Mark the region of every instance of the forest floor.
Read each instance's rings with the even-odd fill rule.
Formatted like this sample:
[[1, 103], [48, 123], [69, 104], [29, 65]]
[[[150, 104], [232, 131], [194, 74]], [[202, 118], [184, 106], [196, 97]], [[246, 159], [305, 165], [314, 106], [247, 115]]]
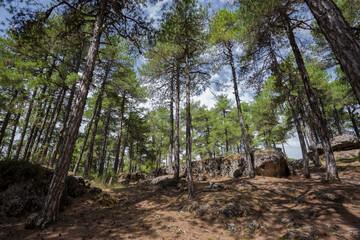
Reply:
[[288, 178], [274, 178], [258, 176], [254, 179], [243, 178], [235, 179], [219, 179], [213, 182], [222, 182], [227, 188], [223, 190], [212, 192], [206, 191], [209, 182], [196, 182], [196, 197], [194, 201], [187, 200], [187, 191], [180, 188], [162, 188], [158, 186], [141, 186], [133, 185], [123, 188], [102, 189], [107, 193], [97, 200], [90, 198], [86, 195], [78, 199], [73, 199], [73, 203], [65, 211], [61, 212], [59, 221], [45, 230], [24, 230], [26, 218], [16, 219], [9, 219], [0, 222], [0, 239], [128, 239], [218, 239], [322, 239], [360, 239], [360, 160], [345, 160], [338, 162], [341, 183], [323, 183], [324, 168], [313, 170], [311, 179], [305, 179], [300, 176], [295, 176]]

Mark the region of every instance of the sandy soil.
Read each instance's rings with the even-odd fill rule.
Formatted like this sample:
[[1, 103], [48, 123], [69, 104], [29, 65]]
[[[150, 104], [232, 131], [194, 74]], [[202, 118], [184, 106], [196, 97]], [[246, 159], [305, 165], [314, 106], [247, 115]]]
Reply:
[[219, 179], [215, 181], [224, 183], [227, 189], [213, 192], [203, 191], [208, 186], [207, 182], [196, 183], [197, 198], [192, 201], [188, 200], [186, 189], [180, 188], [162, 188], [155, 186], [131, 186], [124, 188], [104, 189], [108, 194], [96, 200], [85, 196], [79, 199], [73, 199], [71, 206], [61, 213], [59, 221], [45, 230], [24, 230], [25, 219], [0, 219], [0, 239], [144, 239], [218, 239], [342, 239], [360, 239], [360, 161], [348, 161], [339, 163], [341, 183], [329, 184], [320, 182], [324, 174], [323, 169], [319, 169], [312, 173], [312, 179], [307, 179], [297, 176], [286, 179], [263, 177], [258, 176], [254, 179], [243, 178], [235, 179]]

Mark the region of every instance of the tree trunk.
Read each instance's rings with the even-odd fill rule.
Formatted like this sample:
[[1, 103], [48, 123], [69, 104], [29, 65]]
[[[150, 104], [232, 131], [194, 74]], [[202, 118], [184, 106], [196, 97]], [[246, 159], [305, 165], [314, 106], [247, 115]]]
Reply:
[[54, 98], [55, 97], [51, 97], [50, 102], [46, 110], [45, 115], [43, 118], [43, 120], [40, 128], [37, 135], [36, 140], [36, 141], [33, 148], [32, 147], [31, 155], [29, 161], [32, 162], [38, 147], [39, 143], [40, 143], [42, 134], [45, 127], [46, 122], [50, 112]]
[[94, 122], [94, 126], [90, 142], [89, 142], [87, 158], [85, 163], [83, 176], [86, 178], [92, 166], [93, 160], [94, 145], [97, 132], [98, 124], [100, 118], [102, 107], [103, 96], [106, 84], [107, 78], [110, 70], [109, 66], [106, 70], [103, 80], [98, 99], [99, 100], [98, 109], [95, 118]]
[[175, 124], [175, 131], [174, 136], [175, 140], [174, 149], [174, 180], [179, 181], [179, 177], [180, 157], [180, 141], [179, 137], [180, 125], [180, 70], [178, 66], [176, 70], [177, 71], [176, 82], [176, 94], [175, 111], [175, 115], [176, 119]]
[[339, 135], [343, 135], [345, 134], [345, 130], [342, 123], [341, 122], [341, 121], [338, 111], [335, 106], [333, 106], [334, 108], [334, 118], [337, 128]]
[[354, 112], [355, 110], [352, 111], [349, 106], [347, 106], [347, 110], [351, 121], [355, 132], [357, 137], [360, 138], [359, 130], [355, 119]]
[[121, 145], [122, 132], [123, 124], [124, 113], [125, 109], [126, 97], [126, 92], [125, 89], [122, 98], [120, 117], [118, 134], [117, 138], [117, 142], [115, 154], [114, 169], [114, 171], [117, 175], [119, 172], [119, 161]]
[[348, 79], [348, 80], [354, 91], [358, 101], [360, 104], [360, 43], [349, 25], [344, 18], [340, 10], [334, 2], [333, 0], [305, 0], [306, 3], [316, 19], [319, 26], [322, 32], [330, 45], [330, 46]]
[[174, 81], [173, 76], [171, 80], [170, 93], [170, 124], [169, 143], [169, 151], [167, 161], [168, 174], [172, 173], [173, 171], [172, 161], [173, 157], [174, 139]]
[[271, 45], [270, 47], [272, 60], [275, 66], [276, 71], [280, 81], [286, 94], [288, 102], [290, 106], [291, 112], [293, 117], [297, 132], [301, 148], [303, 160], [304, 176], [306, 178], [310, 178], [309, 162], [309, 158], [308, 158], [304, 135], [302, 130], [301, 127], [301, 123], [298, 117], [295, 104], [290, 91], [287, 86], [280, 67], [277, 60], [275, 53]]
[[14, 122], [14, 126], [13, 128], [11, 137], [7, 151], [6, 158], [10, 158], [11, 154], [11, 152], [14, 140], [16, 133], [16, 131], [19, 121], [21, 115], [19, 114], [17, 114], [17, 115]]
[[27, 129], [28, 125], [32, 110], [34, 101], [38, 90], [38, 88], [35, 88], [33, 92], [32, 96], [30, 100], [29, 106], [25, 119], [21, 135], [19, 141], [19, 142], [16, 153], [14, 159], [17, 160], [19, 159], [20, 154], [22, 147], [22, 146]]
[[305, 89], [309, 102], [311, 108], [314, 115], [314, 121], [317, 126], [321, 140], [326, 160], [326, 169], [327, 167], [326, 176], [326, 180], [339, 180], [336, 164], [333, 152], [332, 150], [328, 133], [326, 120], [322, 116], [320, 107], [314, 91], [311, 85], [310, 78], [306, 69], [305, 64], [300, 51], [296, 42], [292, 27], [291, 26], [289, 17], [287, 15], [283, 15], [287, 23], [286, 30], [289, 40], [291, 47], [293, 51], [298, 68], [299, 71], [304, 84]]
[[[120, 163], [119, 164], [119, 168], [121, 171], [122, 172], [123, 172], [124, 162], [125, 149], [126, 149], [128, 142], [130, 127], [129, 128], [130, 124], [129, 122], [128, 126], [127, 133], [125, 137], [124, 144], [121, 155]], [[119, 173], [119, 170], [118, 171]]]
[[[66, 93], [67, 89], [64, 87], [61, 92], [60, 98], [57, 104], [53, 118], [52, 118], [43, 142], [39, 157], [40, 161], [43, 162], [47, 155], [47, 154], [54, 130], [61, 110]], [[48, 167], [50, 164], [50, 158], [47, 162]]]
[[64, 114], [63, 120], [59, 133], [57, 140], [51, 154], [49, 162], [50, 162], [50, 167], [53, 167], [56, 162], [56, 157], [61, 144], [63, 143], [64, 135], [66, 128], [67, 124], [68, 126], [69, 115], [70, 117], [71, 108], [75, 94], [76, 87], [76, 83], [74, 83], [71, 89], [70, 94], [65, 111], [65, 116]]
[[12, 108], [13, 102], [14, 102], [18, 94], [18, 90], [16, 90], [13, 95], [11, 100], [10, 101], [7, 113], [6, 114], [0, 130], [0, 146], [2, 145], [2, 141], [5, 135], [7, 126], [9, 121], [11, 117], [12, 111], [13, 113]]
[[95, 117], [97, 114], [97, 112], [100, 101], [100, 99], [102, 98], [98, 97], [94, 107], [94, 110], [89, 123], [88, 122], [88, 127], [86, 132], [85, 134], [84, 141], [82, 146], [76, 163], [73, 170], [73, 173], [76, 174], [78, 170], [80, 163], [81, 160], [86, 147], [87, 141], [91, 131], [93, 122]]
[[235, 68], [232, 49], [232, 46], [229, 42], [226, 47], [228, 51], [227, 55], [231, 69], [233, 78], [233, 85], [236, 102], [237, 106], [238, 114], [239, 121], [241, 130], [242, 138], [244, 145], [245, 152], [247, 165], [248, 167], [247, 172], [248, 170], [248, 175], [250, 178], [254, 178], [255, 174], [253, 162], [251, 156], [251, 149], [250, 138], [247, 132], [245, 124], [244, 117], [242, 112], [241, 103], [238, 90], [237, 81], [236, 69]]
[[106, 121], [104, 124], [105, 128], [104, 129], [104, 137], [103, 141], [101, 157], [99, 167], [98, 177], [101, 177], [103, 174], [106, 157], [106, 148], [108, 139], [109, 127], [110, 122], [111, 118], [112, 106], [110, 105], [106, 115], [107, 115]]
[[94, 24], [92, 39], [88, 51], [87, 59], [83, 76], [80, 84], [78, 93], [71, 117], [72, 120], [65, 138], [64, 147], [60, 154], [59, 161], [56, 167], [55, 172], [50, 185], [41, 214], [41, 218], [37, 222], [38, 227], [45, 227], [47, 223], [56, 221], [59, 209], [59, 205], [65, 185], [65, 181], [71, 161], [75, 145], [76, 140], [80, 126], [85, 106], [89, 88], [91, 83], [94, 69], [102, 31], [102, 27], [105, 14], [106, 0], [100, 0], [100, 8]]
[[316, 144], [313, 138], [313, 133], [312, 135], [311, 129], [309, 125], [304, 118], [304, 122], [303, 122], [305, 127], [305, 131], [308, 137], [310, 143], [309, 148], [314, 154], [314, 165], [318, 167], [322, 166], [321, 165], [319, 154], [319, 153], [317, 149]]
[[193, 181], [192, 169], [191, 160], [192, 162], [191, 155], [192, 142], [191, 135], [191, 100], [190, 102], [191, 86], [190, 73], [188, 59], [188, 54], [186, 51], [185, 56], [185, 68], [186, 90], [186, 159], [188, 190], [188, 195], [189, 199], [193, 199], [195, 196], [195, 191]]

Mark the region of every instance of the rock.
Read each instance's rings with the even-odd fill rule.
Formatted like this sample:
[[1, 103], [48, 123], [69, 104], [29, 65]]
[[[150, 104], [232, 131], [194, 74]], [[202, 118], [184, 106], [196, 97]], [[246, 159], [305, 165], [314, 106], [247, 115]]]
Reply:
[[135, 172], [133, 173], [124, 173], [119, 175], [117, 181], [119, 183], [124, 184], [128, 184], [132, 182], [137, 182], [141, 180], [145, 179], [145, 176], [143, 172]]
[[281, 239], [292, 240], [313, 240], [313, 238], [307, 234], [305, 234], [297, 230], [287, 230], [284, 235], [283, 235]]
[[252, 233], [253, 232], [258, 229], [260, 228], [260, 224], [255, 220], [251, 220], [253, 221], [246, 221], [244, 222], [245, 228], [249, 229]]
[[[344, 134], [346, 135], [341, 135], [333, 137], [330, 141], [331, 145], [332, 148], [334, 152], [338, 151], [342, 151], [356, 149], [360, 149], [360, 139], [354, 136]], [[323, 152], [322, 146], [321, 144], [317, 144], [317, 146], [316, 146], [320, 154], [324, 153]]]
[[254, 162], [255, 174], [258, 175], [272, 177], [286, 177], [290, 176], [290, 171], [288, 167], [286, 158], [285, 157], [282, 153], [271, 151], [260, 151], [254, 153]]
[[155, 185], [159, 185], [163, 187], [176, 187], [178, 185], [178, 181], [174, 180], [172, 175], [164, 175], [166, 176], [162, 176], [152, 179], [150, 182], [150, 184]]
[[[53, 175], [53, 170], [48, 169], [41, 166], [32, 164], [28, 162], [16, 161], [0, 161], [0, 214], [1, 214], [7, 217], [19, 217], [28, 212], [38, 212], [42, 207], [49, 188], [50, 182]], [[60, 205], [60, 211], [66, 206], [70, 204], [70, 200], [67, 196], [76, 197], [80, 196], [90, 189], [90, 185], [85, 183], [84, 179], [79, 177], [69, 176], [66, 179], [65, 188]]]
[[218, 214], [221, 214], [227, 218], [241, 217], [242, 216], [247, 214], [247, 209], [241, 206], [237, 206], [234, 204], [230, 204], [218, 210]]
[[303, 159], [301, 158], [302, 159], [292, 160], [293, 161], [288, 161], [288, 165], [290, 168], [290, 166], [295, 169], [302, 169], [303, 167]]
[[35, 229], [37, 227], [37, 223], [40, 217], [39, 213], [31, 213], [33, 214], [29, 215], [26, 221], [25, 225], [25, 229]]

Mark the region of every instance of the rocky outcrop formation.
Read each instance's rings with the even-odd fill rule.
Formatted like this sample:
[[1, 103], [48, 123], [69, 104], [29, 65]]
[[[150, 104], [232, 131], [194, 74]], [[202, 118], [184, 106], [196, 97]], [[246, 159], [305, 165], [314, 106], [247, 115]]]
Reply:
[[[350, 135], [338, 135], [340, 136], [336, 136], [330, 140], [331, 145], [334, 152], [339, 151], [343, 151], [355, 149], [360, 149], [360, 139], [354, 136]], [[317, 148], [320, 154], [324, 153], [323, 152], [323, 150], [321, 144], [319, 144], [318, 143]]]
[[[237, 154], [228, 156], [201, 160], [192, 162], [192, 167], [194, 178], [199, 180], [202, 179], [204, 180], [222, 177], [235, 178], [247, 175], [247, 164], [245, 158], [245, 154], [241, 153], [242, 154]], [[255, 171], [257, 175], [273, 177], [288, 177], [290, 173], [287, 163], [286, 157], [281, 153], [274, 151], [268, 150], [263, 151], [257, 151], [252, 154], [252, 156], [254, 163]], [[180, 176], [186, 176], [186, 164], [180, 164]]]
[[[45, 168], [39, 165], [35, 165], [27, 162], [17, 161], [0, 161], [0, 214], [7, 217], [20, 217], [27, 213], [35, 212], [40, 210], [44, 202], [53, 174], [53, 170]], [[60, 209], [69, 204], [71, 200], [67, 197], [78, 197], [89, 191], [93, 191], [89, 183], [80, 177], [72, 176], [68, 176], [66, 179], [66, 187], [61, 202]]]
[[117, 181], [119, 183], [124, 184], [128, 184], [132, 182], [137, 182], [141, 180], [145, 179], [145, 176], [143, 172], [135, 172], [133, 173], [124, 173], [119, 175]]

